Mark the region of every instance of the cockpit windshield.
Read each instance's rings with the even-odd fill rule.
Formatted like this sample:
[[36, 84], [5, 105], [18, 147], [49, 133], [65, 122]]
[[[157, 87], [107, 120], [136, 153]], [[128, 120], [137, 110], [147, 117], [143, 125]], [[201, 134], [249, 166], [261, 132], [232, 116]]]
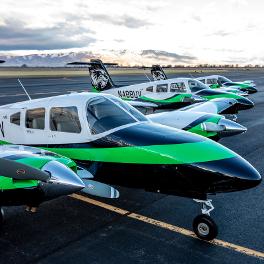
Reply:
[[226, 83], [227, 82], [233, 82], [231, 80], [223, 76], [220, 76], [218, 79], [219, 83], [222, 84]]
[[92, 134], [97, 134], [102, 133], [115, 128], [140, 121], [147, 121], [147, 119], [140, 113], [132, 107], [123, 102], [118, 99], [111, 98], [111, 99], [100, 96], [88, 100], [87, 109], [87, 118], [90, 129]]
[[191, 91], [192, 92], [196, 92], [200, 91], [204, 89], [208, 89], [208, 86], [207, 86], [201, 82], [197, 80], [189, 80], [188, 83], [189, 87]]

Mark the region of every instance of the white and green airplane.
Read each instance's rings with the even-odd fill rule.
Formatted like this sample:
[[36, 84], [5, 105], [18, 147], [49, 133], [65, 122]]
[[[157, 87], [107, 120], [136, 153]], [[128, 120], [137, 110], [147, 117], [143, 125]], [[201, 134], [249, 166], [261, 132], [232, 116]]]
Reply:
[[245, 92], [249, 94], [255, 93], [257, 92], [256, 85], [253, 80], [249, 80], [241, 82], [235, 82], [223, 76], [219, 75], [212, 75], [208, 76], [205, 76], [197, 78], [197, 79], [210, 87], [214, 89], [223, 89], [235, 92], [238, 91]]
[[[95, 191], [95, 195], [108, 193], [109, 198], [117, 198], [120, 193], [110, 185], [122, 186], [155, 192], [181, 196], [191, 198], [203, 205], [202, 214], [194, 218], [193, 225], [194, 231], [200, 239], [211, 240], [217, 236], [217, 227], [210, 214], [214, 208], [207, 195], [230, 192], [253, 188], [261, 182], [261, 177], [255, 168], [233, 151], [207, 138], [181, 130], [158, 124], [153, 122], [127, 103], [112, 95], [93, 93], [76, 93], [33, 100], [0, 106], [0, 143], [4, 145], [19, 144], [44, 149], [64, 156], [74, 161], [77, 165], [86, 169], [92, 181], [87, 185], [90, 195]], [[87, 177], [87, 173], [81, 177], [82, 181]]]

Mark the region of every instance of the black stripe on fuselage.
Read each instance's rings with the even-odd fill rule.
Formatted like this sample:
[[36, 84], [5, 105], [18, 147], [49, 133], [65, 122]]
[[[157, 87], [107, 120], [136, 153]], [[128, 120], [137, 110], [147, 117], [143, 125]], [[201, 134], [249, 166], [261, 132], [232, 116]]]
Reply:
[[209, 194], [238, 191], [254, 187], [258, 185], [261, 181], [259, 173], [248, 163], [238, 156], [220, 160], [187, 164], [177, 164], [173, 165], [163, 164], [133, 164], [123, 163], [97, 162], [81, 161], [75, 160], [78, 164], [84, 167], [91, 172], [94, 176], [93, 180], [109, 184], [133, 188], [145, 189], [151, 191], [159, 191], [164, 193], [193, 198], [201, 198]]
[[175, 129], [160, 125], [150, 122], [141, 123], [125, 128], [119, 130], [94, 141], [83, 143], [61, 144], [37, 145], [33, 145], [38, 147], [59, 148], [105, 148], [118, 147], [139, 146], [164, 145], [190, 143], [200, 142], [204, 140], [203, 138], [196, 135], [187, 133], [180, 130]]
[[204, 89], [196, 93], [196, 95], [203, 96], [211, 96], [225, 94], [224, 92], [214, 91], [216, 90], [210, 89]]

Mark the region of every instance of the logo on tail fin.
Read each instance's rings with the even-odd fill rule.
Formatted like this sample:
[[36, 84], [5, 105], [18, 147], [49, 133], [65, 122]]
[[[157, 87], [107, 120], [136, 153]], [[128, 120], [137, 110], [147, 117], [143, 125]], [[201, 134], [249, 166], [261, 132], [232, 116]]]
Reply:
[[107, 86], [109, 82], [109, 78], [108, 75], [103, 69], [97, 68], [96, 69], [95, 67], [90, 69], [90, 73], [92, 84], [97, 90], [101, 91], [107, 89]]
[[151, 73], [153, 78], [155, 81], [162, 80], [166, 80], [167, 78], [167, 77], [162, 68], [160, 67], [162, 66], [157, 65], [153, 65], [151, 69]]
[[113, 81], [112, 80], [103, 63], [99, 60], [91, 60], [89, 70], [91, 78], [91, 81], [93, 86], [97, 91], [101, 91], [109, 89], [114, 87]]

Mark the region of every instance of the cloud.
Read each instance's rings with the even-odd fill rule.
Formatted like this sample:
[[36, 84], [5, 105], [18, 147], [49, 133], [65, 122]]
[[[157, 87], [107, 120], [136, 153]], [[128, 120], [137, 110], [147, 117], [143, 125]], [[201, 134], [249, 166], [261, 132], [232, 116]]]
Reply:
[[197, 58], [193, 56], [181, 55], [180, 55], [176, 53], [172, 53], [164, 51], [154, 50], [143, 50], [141, 54], [144, 57], [155, 59], [166, 60], [170, 59], [171, 60], [175, 62], [181, 62], [186, 63], [194, 61]]
[[229, 32], [224, 30], [219, 30], [217, 31], [212, 33], [207, 36], [218, 36], [223, 37], [228, 36], [234, 34], [233, 32]]
[[195, 20], [197, 22], [201, 22], [202, 20], [200, 16], [199, 15], [195, 15], [195, 13], [192, 17], [194, 21]]
[[58, 23], [52, 27], [42, 28], [28, 28], [24, 22], [19, 20], [6, 20], [4, 25], [0, 25], [0, 50], [43, 50], [62, 49], [75, 48], [87, 46], [92, 43], [97, 41], [91, 36], [94, 32], [75, 23], [68, 22], [62, 23]]
[[109, 23], [114, 25], [125, 26], [125, 27], [134, 29], [139, 28], [150, 25], [152, 24], [148, 22], [148, 21], [134, 17], [129, 15], [115, 16], [111, 16], [103, 14], [91, 14], [88, 16], [94, 20], [92, 21], [97, 21], [102, 22]]

